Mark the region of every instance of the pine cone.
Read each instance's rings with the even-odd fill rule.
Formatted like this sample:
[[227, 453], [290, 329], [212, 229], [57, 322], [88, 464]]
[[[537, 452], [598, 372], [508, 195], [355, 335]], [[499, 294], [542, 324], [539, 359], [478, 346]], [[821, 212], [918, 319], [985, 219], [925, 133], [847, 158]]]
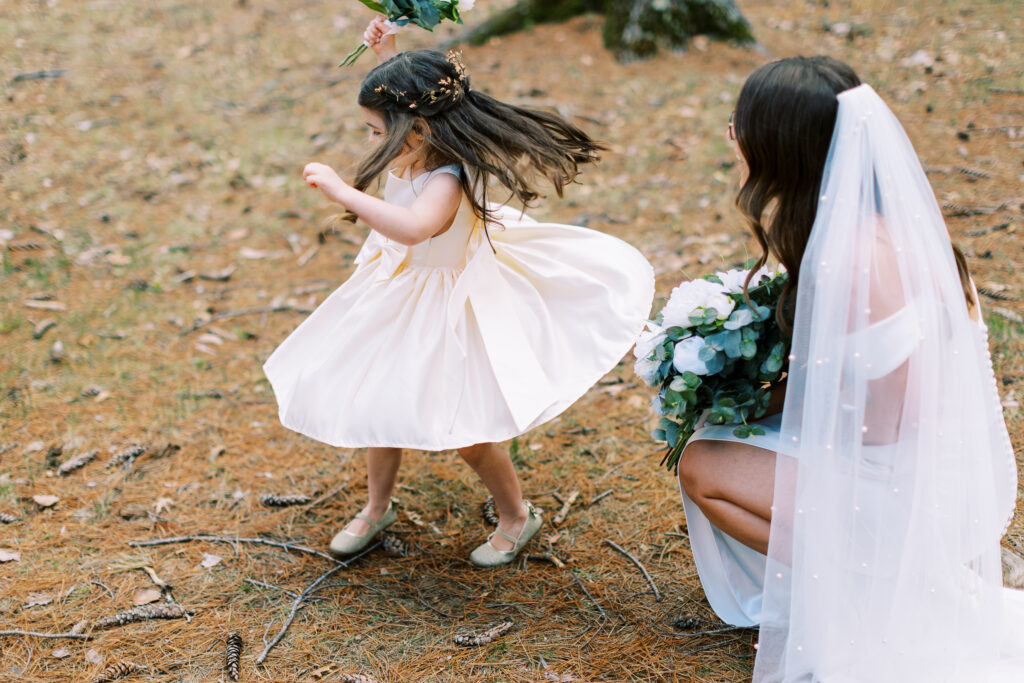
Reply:
[[284, 507], [305, 504], [311, 502], [312, 498], [302, 494], [287, 494], [283, 495], [273, 494], [262, 494], [259, 499], [262, 504], [269, 507]]
[[376, 683], [375, 679], [371, 677], [358, 674], [344, 673], [340, 671], [342, 665], [336, 661], [315, 669], [309, 673], [309, 679], [316, 681], [320, 681], [329, 679], [341, 683]]
[[383, 552], [401, 557], [407, 557], [410, 553], [410, 548], [402, 539], [393, 535], [387, 534], [382, 536], [381, 540]]
[[458, 634], [453, 637], [453, 641], [457, 645], [465, 647], [473, 647], [483, 645], [489, 643], [508, 632], [514, 624], [511, 620], [506, 620], [480, 633], [476, 634]]
[[674, 629], [681, 630], [692, 630], [698, 628], [703, 620], [695, 614], [686, 614], [671, 622]]
[[181, 605], [170, 603], [154, 603], [129, 609], [110, 616], [98, 619], [94, 624], [97, 629], [124, 625], [129, 623], [153, 619], [168, 619], [181, 618], [186, 615], [186, 611]]
[[228, 679], [232, 681], [240, 681], [240, 654], [242, 649], [243, 643], [242, 639], [238, 633], [232, 632], [227, 639], [225, 669]]
[[99, 449], [93, 449], [75, 456], [67, 460], [57, 468], [57, 475], [63, 476], [82, 467], [94, 459], [99, 452]]
[[20, 521], [20, 518], [8, 513], [4, 513], [0, 512], [0, 521], [4, 524], [11, 524]]
[[114, 466], [119, 465], [131, 464], [140, 455], [144, 453], [148, 449], [148, 445], [135, 444], [119, 452], [112, 456], [105, 466], [108, 469]]
[[483, 518], [489, 525], [496, 526], [499, 524], [499, 519], [497, 514], [493, 497], [489, 496], [483, 501], [481, 508], [481, 513]]
[[94, 683], [108, 683], [131, 675], [138, 672], [145, 671], [148, 667], [126, 660], [121, 660], [105, 668], [98, 677], [94, 679]]

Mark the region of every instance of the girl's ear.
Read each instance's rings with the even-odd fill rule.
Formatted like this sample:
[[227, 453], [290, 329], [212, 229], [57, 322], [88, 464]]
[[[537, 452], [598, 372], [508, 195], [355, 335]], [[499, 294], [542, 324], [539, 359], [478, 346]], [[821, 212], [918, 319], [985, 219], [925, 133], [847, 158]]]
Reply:
[[414, 122], [410, 134], [414, 142], [418, 144], [423, 141], [424, 138], [429, 131], [429, 124], [424, 119], [420, 118]]

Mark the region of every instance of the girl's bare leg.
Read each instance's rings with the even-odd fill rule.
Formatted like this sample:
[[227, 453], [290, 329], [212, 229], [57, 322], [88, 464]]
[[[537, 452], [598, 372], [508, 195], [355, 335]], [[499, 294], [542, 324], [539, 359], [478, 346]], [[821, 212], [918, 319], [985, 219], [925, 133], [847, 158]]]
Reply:
[[[499, 529], [513, 537], [517, 537], [528, 517], [528, 512], [523, 500], [520, 483], [511, 460], [506, 450], [495, 443], [485, 443], [459, 449], [459, 454], [477, 474], [493, 497], [499, 517]], [[491, 540], [491, 545], [500, 550], [512, 550], [513, 544], [498, 533]]]
[[[398, 448], [387, 448], [373, 447], [367, 449], [366, 455], [368, 486], [368, 502], [361, 512], [375, 521], [380, 519], [384, 514], [390, 502], [402, 456], [402, 450]], [[361, 535], [369, 531], [369, 525], [361, 519], [353, 519], [344, 529], [352, 534]]]
[[699, 440], [687, 446], [680, 460], [678, 476], [682, 488], [717, 528], [744, 544], [767, 555], [774, 491], [776, 453], [759, 448], [725, 441]]

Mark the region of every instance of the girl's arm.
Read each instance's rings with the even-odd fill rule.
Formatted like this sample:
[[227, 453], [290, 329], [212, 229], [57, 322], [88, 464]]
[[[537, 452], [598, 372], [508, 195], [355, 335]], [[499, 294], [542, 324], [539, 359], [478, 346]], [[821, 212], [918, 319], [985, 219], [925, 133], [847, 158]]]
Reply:
[[386, 17], [379, 15], [370, 22], [364, 33], [364, 41], [377, 53], [378, 63], [383, 63], [397, 54], [396, 41], [393, 27], [388, 26]]
[[314, 162], [306, 165], [302, 176], [307, 184], [322, 191], [329, 199], [342, 205], [357, 215], [372, 228], [386, 237], [402, 244], [411, 246], [424, 241], [442, 232], [449, 227], [458, 209], [461, 200], [462, 190], [457, 178], [450, 173], [442, 173], [430, 179], [412, 205], [408, 208], [394, 205], [353, 188], [343, 181], [333, 169], [323, 164]]

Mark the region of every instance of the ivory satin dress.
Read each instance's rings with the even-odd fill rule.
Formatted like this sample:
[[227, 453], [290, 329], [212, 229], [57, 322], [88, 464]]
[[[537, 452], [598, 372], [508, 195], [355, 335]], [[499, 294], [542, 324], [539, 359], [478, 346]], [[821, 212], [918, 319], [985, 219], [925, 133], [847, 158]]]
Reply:
[[[554, 418], [578, 399], [628, 353], [649, 315], [654, 293], [653, 268], [635, 248], [612, 236], [582, 227], [539, 223], [506, 206], [499, 209], [499, 225], [489, 226], [492, 247], [465, 197], [450, 228], [443, 233], [409, 248], [372, 230], [355, 261], [357, 268], [271, 355], [263, 367], [278, 400], [280, 420], [288, 428], [338, 447], [398, 447], [436, 451], [510, 439]], [[459, 174], [460, 168], [448, 165], [408, 180], [389, 173], [384, 200], [409, 207], [431, 179], [442, 173]]]

